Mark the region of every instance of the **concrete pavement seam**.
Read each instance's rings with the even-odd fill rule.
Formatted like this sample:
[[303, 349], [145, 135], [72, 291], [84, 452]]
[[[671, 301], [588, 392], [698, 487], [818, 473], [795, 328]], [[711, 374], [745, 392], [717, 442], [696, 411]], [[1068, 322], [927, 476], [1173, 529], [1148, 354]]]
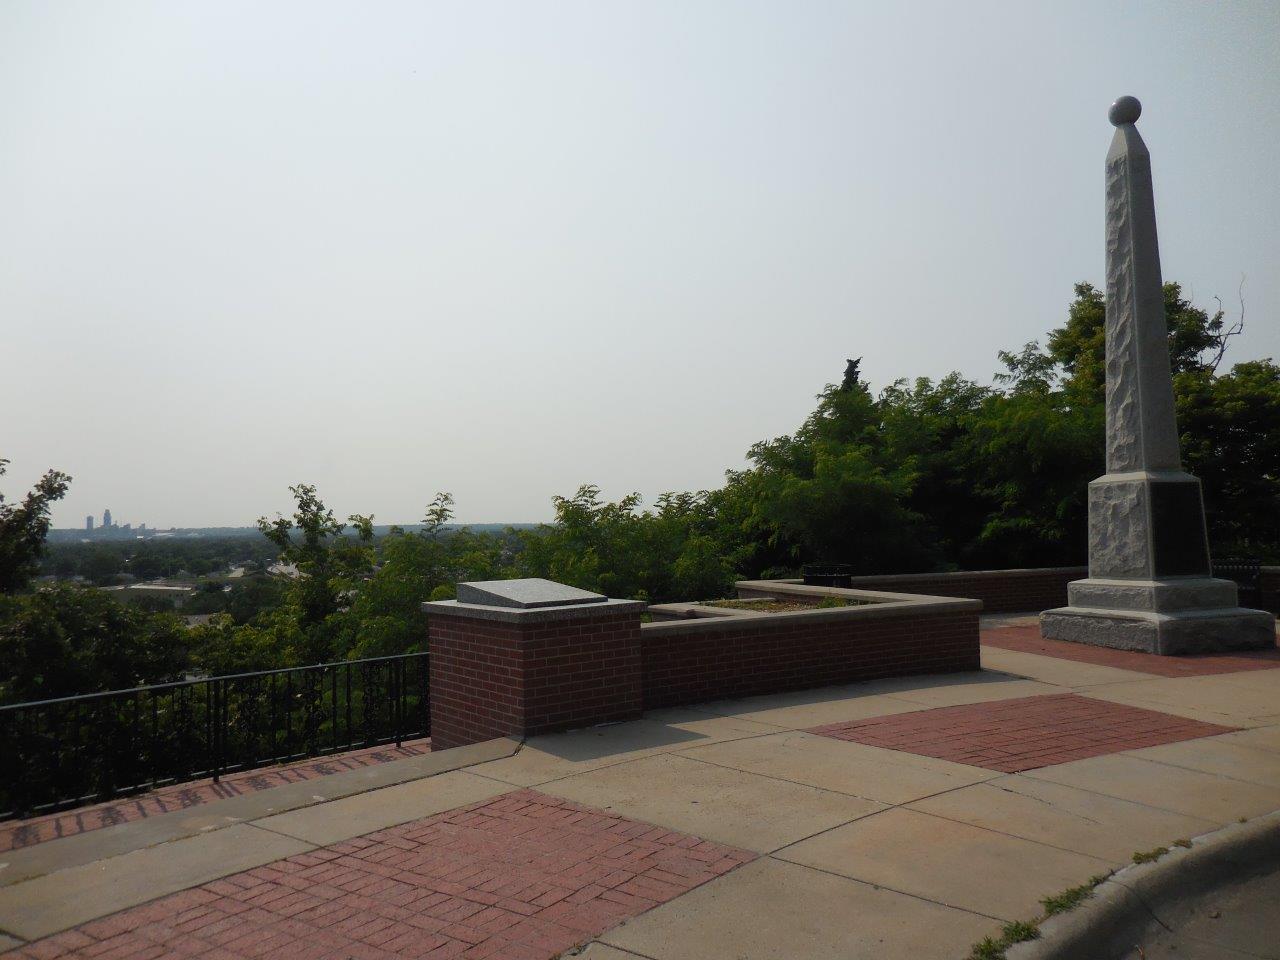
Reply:
[[882, 890], [912, 899], [1001, 923], [1006, 922], [1006, 918], [999, 917], [954, 904], [924, 896], [920, 894], [859, 878], [853, 877], [820, 867], [780, 857], [773, 853], [762, 854], [761, 859], [767, 859], [824, 874], [836, 878], [860, 884], [876, 890]]
[[[863, 800], [881, 805], [886, 810], [922, 800], [942, 794], [932, 794], [926, 797], [922, 797], [900, 803], [891, 803], [874, 798], [828, 787], [820, 787], [815, 784], [751, 770], [747, 770], [727, 764], [720, 763], [700, 757], [692, 756], [686, 753], [680, 752], [676, 755], [712, 766], [733, 771], [762, 777], [764, 778], [806, 787], [847, 797]], [[976, 781], [949, 789], [940, 793], [950, 792], [954, 790], [999, 778], [1002, 774], [995, 773], [991, 778]], [[852, 819], [858, 819], [871, 814], [865, 814]], [[702, 748], [689, 748], [693, 750]], [[704, 746], [715, 746], [713, 744]]]
[[[598, 935], [591, 941], [584, 945], [578, 953], [571, 953], [564, 956], [581, 956], [594, 943], [598, 942], [619, 952], [645, 960], [660, 960], [660, 958], [647, 954], [640, 953], [632, 949], [619, 946], [604, 939], [605, 937], [627, 925], [631, 920], [627, 920]], [[654, 906], [651, 910], [658, 908]]]
[[[532, 789], [608, 769], [667, 755], [684, 755], [672, 750], [646, 753], [642, 756], [631, 757], [613, 762], [597, 765], [585, 770], [575, 771], [558, 776], [528, 784], [515, 783], [494, 775], [479, 773], [472, 767], [460, 768], [466, 772], [500, 783], [522, 789]], [[740, 737], [729, 737], [716, 740], [702, 746], [767, 737], [790, 731], [782, 730], [745, 734]]]
[[1195, 767], [1147, 757], [1138, 757], [1142, 759], [1160, 765], [1183, 771], [1204, 774], [1220, 779], [1266, 789], [1275, 789], [1277, 785], [1273, 783], [1265, 783], [1253, 780], [1249, 780], [1228, 774], [1210, 771]]
[[[1112, 799], [1136, 803], [1141, 803], [1131, 798], [1084, 787], [1036, 775], [1041, 770], [1047, 770], [1061, 765], [1049, 765], [1051, 766], [1019, 772], [1019, 775], [1045, 783], [1069, 787]], [[1147, 803], [1141, 804], [1154, 810], [1186, 817], [1191, 817], [1204, 820], [1209, 818], [1196, 814], [1190, 814], [1184, 811]], [[1148, 763], [1156, 764], [1158, 762], [1142, 757], [1138, 757], [1129, 752], [1104, 755], [1109, 757], [1122, 756]], [[1218, 778], [1219, 775], [1188, 768], [1179, 768], [1189, 772], [1198, 773], [1209, 777]], [[1261, 786], [1247, 781], [1235, 781], [1253, 786]], [[1228, 777], [1222, 777], [1222, 779], [1235, 779]]]

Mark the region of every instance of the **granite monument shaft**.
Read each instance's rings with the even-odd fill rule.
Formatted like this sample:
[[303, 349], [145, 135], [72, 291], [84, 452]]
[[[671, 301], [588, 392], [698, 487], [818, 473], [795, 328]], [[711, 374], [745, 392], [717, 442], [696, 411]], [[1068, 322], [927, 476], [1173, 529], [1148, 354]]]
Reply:
[[1200, 481], [1182, 470], [1177, 427], [1157, 236], [1150, 154], [1135, 125], [1142, 109], [1136, 98], [1124, 97], [1114, 103], [1109, 114], [1115, 130], [1105, 165], [1105, 231], [1107, 274], [1105, 334], [1106, 364], [1106, 474], [1089, 484], [1089, 578], [1068, 585], [1069, 606], [1042, 613], [1042, 633], [1047, 637], [1157, 653], [1184, 653], [1272, 646], [1275, 642], [1274, 618], [1265, 612], [1239, 608], [1235, 583], [1212, 578]]

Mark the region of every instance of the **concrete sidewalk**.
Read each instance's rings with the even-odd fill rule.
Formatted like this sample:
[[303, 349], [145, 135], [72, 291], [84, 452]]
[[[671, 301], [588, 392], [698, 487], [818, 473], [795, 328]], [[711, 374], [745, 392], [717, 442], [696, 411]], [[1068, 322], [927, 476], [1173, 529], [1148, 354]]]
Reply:
[[[1036, 917], [1041, 899], [1127, 863], [1134, 854], [1280, 808], [1280, 661], [1242, 663], [1239, 671], [1168, 677], [1134, 668], [1150, 664], [1137, 654], [1091, 662], [1000, 646], [993, 630], [980, 673], [861, 684], [659, 712], [628, 724], [426, 755], [274, 790], [40, 844], [0, 855], [0, 927], [12, 957], [97, 956], [153, 960], [178, 944], [182, 955], [226, 960], [270, 950], [296, 956], [549, 957], [580, 946], [591, 960], [815, 957], [958, 958], [1006, 921]], [[1026, 630], [1017, 620], [990, 626]], [[546, 844], [535, 822], [557, 838]]]

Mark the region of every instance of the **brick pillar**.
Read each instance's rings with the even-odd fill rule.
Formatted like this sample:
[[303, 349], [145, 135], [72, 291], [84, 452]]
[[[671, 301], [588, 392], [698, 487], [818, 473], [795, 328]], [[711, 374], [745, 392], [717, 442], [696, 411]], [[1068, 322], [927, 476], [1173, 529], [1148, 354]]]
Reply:
[[432, 748], [441, 749], [503, 737], [523, 737], [559, 730], [630, 719], [641, 713], [641, 665], [639, 617], [645, 603], [614, 600], [544, 581], [518, 580], [459, 585], [460, 600], [424, 603], [429, 635]]

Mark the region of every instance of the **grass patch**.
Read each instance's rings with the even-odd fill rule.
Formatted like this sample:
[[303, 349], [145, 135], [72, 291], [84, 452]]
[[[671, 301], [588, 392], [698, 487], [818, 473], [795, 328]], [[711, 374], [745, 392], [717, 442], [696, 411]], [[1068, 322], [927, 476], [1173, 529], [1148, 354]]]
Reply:
[[1135, 864], [1144, 864], [1154, 862], [1169, 852], [1168, 848], [1162, 846], [1143, 852], [1135, 852], [1132, 856], [1132, 862]]
[[970, 956], [970, 960], [1004, 960], [1006, 950], [1017, 943], [1037, 939], [1040, 934], [1036, 924], [1023, 921], [1015, 921], [1004, 925], [1000, 938], [987, 937], [973, 947]]
[[1186, 839], [1179, 839], [1174, 841], [1174, 846], [1182, 848], [1187, 849], [1191, 848], [1192, 844], [1190, 840]]
[[851, 600], [832, 596], [825, 597], [816, 605], [818, 609], [826, 609], [839, 608], [856, 605], [861, 605]]
[[1056, 895], [1044, 898], [1040, 901], [1045, 909], [1045, 917], [1051, 916], [1071, 910], [1093, 895], [1094, 889], [1108, 878], [1109, 874], [1101, 874], [1093, 877], [1084, 884], [1069, 888]]
[[998, 938], [987, 937], [973, 946], [968, 960], [1005, 960], [1007, 949], [1017, 943], [1038, 939], [1040, 935], [1039, 923], [1048, 917], [1071, 910], [1090, 897], [1097, 886], [1109, 878], [1110, 873], [1096, 875], [1085, 883], [1041, 900], [1045, 910], [1044, 916], [1032, 922], [1016, 921], [1005, 924]]

